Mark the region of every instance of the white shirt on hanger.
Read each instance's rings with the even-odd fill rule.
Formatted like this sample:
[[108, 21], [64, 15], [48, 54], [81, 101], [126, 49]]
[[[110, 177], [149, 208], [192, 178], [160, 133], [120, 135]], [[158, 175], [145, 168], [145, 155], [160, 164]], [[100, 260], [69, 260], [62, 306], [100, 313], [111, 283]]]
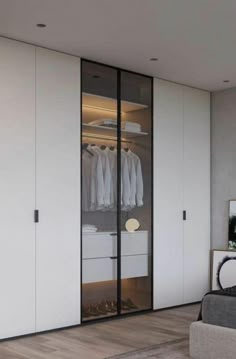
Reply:
[[110, 163], [111, 178], [110, 197], [110, 208], [114, 210], [117, 202], [117, 180], [118, 182], [117, 173], [117, 150], [115, 147], [114, 150], [109, 150], [108, 155]]
[[97, 146], [92, 146], [93, 151], [97, 153], [101, 160], [102, 166], [102, 174], [101, 174], [103, 182], [103, 192], [101, 192], [101, 196], [103, 197], [102, 205], [98, 204], [96, 210], [103, 209], [109, 208], [111, 203], [110, 202], [111, 182], [111, 178], [110, 163], [108, 154], [110, 150], [107, 146], [104, 150], [103, 150]]
[[89, 146], [88, 149], [94, 154], [93, 159], [91, 163], [91, 176], [90, 193], [91, 197], [90, 198], [90, 211], [94, 211], [104, 206], [104, 188], [103, 171], [102, 160], [100, 155], [98, 151], [97, 151], [93, 148], [97, 146]]
[[129, 207], [127, 207], [127, 210], [129, 210], [135, 207], [136, 205], [136, 186], [137, 178], [135, 165], [135, 161], [133, 156], [131, 150], [130, 150], [124, 152], [126, 155], [128, 165], [128, 169], [130, 185], [130, 200]]
[[82, 153], [82, 175], [83, 173], [82, 182], [82, 210], [87, 212], [90, 208], [91, 188], [91, 161], [92, 161], [91, 157], [94, 157], [92, 156], [88, 152], [84, 151]]
[[126, 154], [124, 150], [122, 150], [121, 153], [121, 209], [124, 210], [128, 210], [126, 209], [130, 207], [130, 199], [131, 195], [130, 184], [129, 174], [128, 163]]
[[140, 158], [133, 152], [131, 150], [130, 153], [134, 160], [134, 164], [136, 173], [136, 204], [138, 207], [143, 206], [143, 180], [141, 164]]

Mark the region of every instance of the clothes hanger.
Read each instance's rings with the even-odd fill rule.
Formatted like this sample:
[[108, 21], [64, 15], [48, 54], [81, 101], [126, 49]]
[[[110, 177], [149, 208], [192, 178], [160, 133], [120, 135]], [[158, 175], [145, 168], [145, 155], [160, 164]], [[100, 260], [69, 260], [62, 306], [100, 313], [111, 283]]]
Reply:
[[82, 149], [89, 153], [92, 157], [93, 156], [95, 155], [86, 147], [88, 147], [88, 143], [84, 143], [82, 146]]

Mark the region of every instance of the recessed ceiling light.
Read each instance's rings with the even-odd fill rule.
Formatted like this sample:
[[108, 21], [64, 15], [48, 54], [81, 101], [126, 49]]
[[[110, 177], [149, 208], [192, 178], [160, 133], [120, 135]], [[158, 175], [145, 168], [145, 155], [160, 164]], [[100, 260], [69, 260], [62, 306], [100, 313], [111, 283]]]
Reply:
[[48, 25], [42, 23], [38, 23], [36, 26], [40, 28], [44, 28]]
[[158, 58], [154, 57], [152, 58], [148, 59], [151, 61], [158, 61]]
[[231, 82], [229, 81], [231, 80], [225, 80], [222, 82], [227, 83]]

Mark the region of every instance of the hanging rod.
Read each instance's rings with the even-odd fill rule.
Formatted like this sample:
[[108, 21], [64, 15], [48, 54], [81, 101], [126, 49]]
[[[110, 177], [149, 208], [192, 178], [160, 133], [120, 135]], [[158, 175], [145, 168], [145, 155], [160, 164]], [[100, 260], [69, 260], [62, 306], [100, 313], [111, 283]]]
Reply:
[[[114, 136], [110, 136], [102, 135], [99, 136], [87, 133], [82, 133], [82, 137], [84, 137], [98, 139], [113, 141], [118, 141], [118, 138]], [[129, 140], [123, 139], [121, 137], [121, 142], [126, 143], [134, 143], [134, 142]]]

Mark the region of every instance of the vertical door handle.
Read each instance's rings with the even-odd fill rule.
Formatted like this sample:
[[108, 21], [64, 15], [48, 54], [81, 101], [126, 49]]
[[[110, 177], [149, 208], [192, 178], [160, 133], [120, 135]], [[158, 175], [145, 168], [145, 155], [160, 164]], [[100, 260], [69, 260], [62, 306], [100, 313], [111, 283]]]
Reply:
[[34, 222], [37, 223], [39, 222], [39, 210], [34, 210]]
[[186, 210], [183, 210], [183, 219], [185, 222], [186, 218]]

